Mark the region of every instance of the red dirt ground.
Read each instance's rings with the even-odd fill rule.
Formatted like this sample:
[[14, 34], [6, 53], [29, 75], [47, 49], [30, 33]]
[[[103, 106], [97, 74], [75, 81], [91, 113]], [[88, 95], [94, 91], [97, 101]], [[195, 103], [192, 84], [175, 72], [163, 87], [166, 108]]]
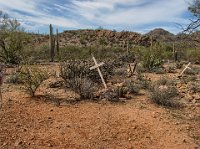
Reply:
[[[46, 97], [42, 96], [35, 98], [31, 98], [20, 89], [20, 86], [5, 83], [3, 86], [3, 98], [4, 102], [3, 106], [0, 110], [0, 148], [3, 149], [25, 148], [32, 149], [46, 149], [50, 148], [59, 149], [87, 149], [85, 148], [97, 149], [151, 149], [155, 148], [160, 149], [196, 149], [200, 148], [200, 108], [199, 104], [193, 104], [189, 105], [185, 108], [177, 110], [167, 109], [159, 107], [152, 103], [151, 103], [146, 94], [136, 96], [132, 99], [122, 103], [111, 103], [107, 101], [94, 102], [90, 101], [74, 102], [70, 102], [64, 101], [59, 103], [54, 99], [50, 99]], [[72, 93], [56, 89], [49, 89], [42, 87], [37, 94], [52, 93], [57, 97], [66, 96], [65, 98], [69, 99]]]

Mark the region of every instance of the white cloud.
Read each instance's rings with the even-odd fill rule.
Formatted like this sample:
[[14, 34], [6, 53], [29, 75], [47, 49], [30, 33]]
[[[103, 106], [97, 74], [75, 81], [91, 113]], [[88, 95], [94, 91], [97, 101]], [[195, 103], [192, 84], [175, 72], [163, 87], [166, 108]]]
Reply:
[[[28, 27], [32, 26], [33, 27], [44, 25], [53, 24], [57, 26], [69, 28], [91, 28], [92, 25], [105, 27], [109, 26], [109, 28], [127, 28], [136, 29], [142, 26], [147, 26], [154, 23], [156, 27], [160, 24], [160, 26], [166, 26], [165, 23], [186, 23], [188, 18], [183, 18], [182, 15], [187, 9], [188, 3], [183, 0], [152, 0], [154, 1], [146, 0], [65, 0], [65, 4], [55, 0], [52, 0], [51, 4], [48, 3], [48, 0], [33, 0], [29, 1], [25, 0], [0, 0], [0, 9], [7, 11], [11, 15], [18, 19], [22, 20], [23, 24]], [[25, 12], [22, 16], [21, 11]], [[146, 30], [144, 28], [140, 30]]]
[[[40, 0], [40, 4], [37, 0], [33, 0], [29, 2], [26, 1], [28, 0], [21, 0], [17, 1], [13, 0], [0, 0], [0, 10], [2, 10], [8, 12], [9, 15], [18, 19], [18, 20], [22, 20], [23, 24], [26, 24], [23, 22], [31, 22], [37, 24], [38, 24], [38, 26], [42, 25], [46, 25], [53, 24], [62, 27], [68, 27], [79, 28], [83, 26], [85, 26], [84, 25], [75, 20], [67, 18], [63, 16], [56, 16], [52, 13], [50, 12], [53, 10], [52, 8], [48, 6], [44, 6], [42, 9], [37, 7], [42, 4], [41, 3], [41, 2], [45, 2], [45, 0], [42, 1]], [[25, 12], [24, 13], [22, 16], [21, 12]]]
[[[138, 25], [164, 21], [169, 22], [176, 22], [179, 18], [182, 13], [186, 10], [187, 6], [187, 5], [184, 0], [161, 0], [156, 2], [152, 2], [152, 4], [150, 4], [138, 7], [130, 7], [123, 9], [121, 9], [114, 6], [117, 4], [122, 4], [127, 6], [131, 4], [141, 4], [145, 2], [145, 0], [138, 1], [136, 0], [124, 0], [126, 1], [113, 0], [106, 2], [105, 0], [101, 1], [101, 5], [96, 6], [96, 4], [101, 0], [97, 0], [95, 1], [79, 1], [75, 1], [74, 3], [76, 7], [75, 11], [77, 11], [84, 17], [88, 19], [93, 19], [96, 21], [104, 23], [106, 25], [115, 25], [119, 24], [130, 25]], [[110, 9], [107, 11], [103, 12], [99, 10], [106, 7], [105, 6]], [[92, 8], [89, 6], [93, 6]]]

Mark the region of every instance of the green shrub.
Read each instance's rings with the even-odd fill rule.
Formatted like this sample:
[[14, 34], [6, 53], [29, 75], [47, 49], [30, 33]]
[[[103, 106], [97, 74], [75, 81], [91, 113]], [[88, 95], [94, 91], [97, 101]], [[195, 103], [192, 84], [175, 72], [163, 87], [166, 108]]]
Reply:
[[20, 24], [17, 20], [9, 18], [9, 16], [1, 11], [0, 12], [0, 61], [5, 63], [14, 64], [19, 64], [23, 58], [24, 56], [24, 50], [25, 44], [28, 40], [28, 36], [23, 30], [20, 26]]
[[37, 47], [29, 47], [25, 52], [26, 58], [24, 59], [30, 63], [36, 63], [42, 61], [49, 60], [49, 46], [44, 44], [45, 45], [41, 45]]
[[48, 73], [34, 66], [25, 66], [21, 68], [20, 73], [20, 79], [24, 86], [24, 88], [27, 92], [28, 93], [32, 96], [35, 96], [35, 93], [37, 89], [42, 83], [42, 82], [48, 78]]
[[200, 63], [200, 49], [187, 49], [186, 52], [186, 56], [188, 61], [196, 62]]
[[138, 55], [139, 53], [139, 58], [141, 61], [142, 66], [149, 71], [150, 71], [159, 67], [163, 64], [163, 59], [162, 54], [161, 56], [162, 50], [158, 47], [156, 46], [152, 48], [141, 48], [141, 46], [137, 53]]

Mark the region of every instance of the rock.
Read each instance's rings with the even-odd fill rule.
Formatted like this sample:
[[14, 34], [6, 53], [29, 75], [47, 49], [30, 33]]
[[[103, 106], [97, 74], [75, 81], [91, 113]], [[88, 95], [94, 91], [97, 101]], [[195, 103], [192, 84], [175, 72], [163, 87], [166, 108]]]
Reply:
[[183, 139], [183, 142], [186, 143], [187, 142], [186, 139]]
[[164, 85], [160, 85], [159, 88], [159, 90], [163, 92], [168, 90], [168, 86]]
[[52, 143], [51, 145], [49, 142], [47, 146], [49, 147], [53, 147]]
[[23, 142], [19, 139], [15, 141], [14, 146], [16, 147], [22, 144]]

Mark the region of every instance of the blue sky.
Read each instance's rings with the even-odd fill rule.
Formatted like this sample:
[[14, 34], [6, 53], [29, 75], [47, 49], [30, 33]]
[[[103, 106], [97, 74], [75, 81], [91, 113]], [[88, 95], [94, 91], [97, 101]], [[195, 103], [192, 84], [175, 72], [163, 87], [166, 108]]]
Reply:
[[141, 33], [145, 33], [155, 28], [162, 28], [167, 30], [175, 34], [181, 31], [179, 24], [183, 25], [188, 23], [190, 15], [187, 10], [188, 5], [191, 0], [0, 0], [0, 10], [7, 12], [11, 16], [19, 20], [24, 28], [28, 31], [38, 32], [43, 33], [48, 33], [48, 28], [49, 24], [53, 24], [54, 26], [59, 28], [60, 31], [72, 29], [95, 29], [100, 26], [106, 29], [108, 29], [120, 31], [124, 30], [133, 31]]

